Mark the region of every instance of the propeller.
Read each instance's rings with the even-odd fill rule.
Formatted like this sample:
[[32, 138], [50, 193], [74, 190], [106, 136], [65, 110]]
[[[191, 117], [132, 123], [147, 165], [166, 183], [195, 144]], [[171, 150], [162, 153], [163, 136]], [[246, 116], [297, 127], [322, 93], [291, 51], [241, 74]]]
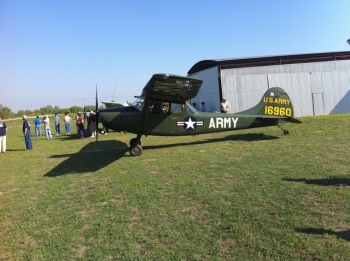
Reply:
[[96, 138], [96, 142], [98, 142], [98, 138], [99, 132], [98, 127], [99, 117], [98, 102], [97, 83], [96, 85], [96, 101], [95, 108], [96, 112], [95, 115], [96, 113], [96, 118], [95, 122], [96, 126], [95, 125], [96, 129], [95, 127], [96, 130], [96, 134], [95, 136]]

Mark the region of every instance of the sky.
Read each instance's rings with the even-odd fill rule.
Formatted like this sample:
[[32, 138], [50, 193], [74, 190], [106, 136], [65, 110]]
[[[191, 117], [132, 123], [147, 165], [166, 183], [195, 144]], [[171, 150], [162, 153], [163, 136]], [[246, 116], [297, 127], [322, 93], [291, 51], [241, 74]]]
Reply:
[[202, 60], [239, 58], [340, 51], [350, 51], [350, 45], [346, 42], [350, 37], [350, 0], [94, 0], [0, 0], [0, 104], [11, 109], [15, 113], [20, 110], [34, 110], [50, 105], [54, 107], [67, 108], [74, 106], [94, 105], [97, 86], [99, 101], [112, 100], [122, 102], [133, 101], [154, 73], [167, 73], [185, 76], [192, 66]]

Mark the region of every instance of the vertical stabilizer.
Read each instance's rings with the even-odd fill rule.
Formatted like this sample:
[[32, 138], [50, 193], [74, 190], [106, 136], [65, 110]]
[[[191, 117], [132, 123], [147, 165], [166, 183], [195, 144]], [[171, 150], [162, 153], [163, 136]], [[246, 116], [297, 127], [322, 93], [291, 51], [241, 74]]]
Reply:
[[240, 112], [237, 114], [254, 115], [269, 116], [278, 117], [282, 117], [293, 118], [294, 112], [292, 102], [290, 98], [286, 92], [282, 88], [278, 87], [273, 87], [266, 91], [259, 103], [255, 106], [245, 111]]

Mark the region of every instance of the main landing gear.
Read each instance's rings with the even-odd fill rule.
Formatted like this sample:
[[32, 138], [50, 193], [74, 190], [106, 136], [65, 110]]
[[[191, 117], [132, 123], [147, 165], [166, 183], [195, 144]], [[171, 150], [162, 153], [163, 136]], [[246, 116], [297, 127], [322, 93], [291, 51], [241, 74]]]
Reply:
[[137, 135], [137, 137], [130, 140], [129, 145], [130, 145], [129, 152], [131, 156], [139, 156], [141, 155], [143, 150], [141, 144], [141, 135]]
[[285, 135], [289, 134], [289, 131], [288, 130], [283, 128], [279, 123], [277, 120], [275, 123], [279, 128], [283, 130], [283, 132]]

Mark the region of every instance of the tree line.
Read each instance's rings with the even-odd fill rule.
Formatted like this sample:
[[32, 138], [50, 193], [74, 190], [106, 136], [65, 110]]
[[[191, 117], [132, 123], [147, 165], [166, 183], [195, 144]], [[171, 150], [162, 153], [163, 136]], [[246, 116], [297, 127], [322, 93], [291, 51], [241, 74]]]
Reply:
[[[95, 111], [96, 108], [95, 105], [88, 105], [83, 107], [79, 106], [73, 106], [69, 108], [62, 108], [59, 106], [54, 106], [48, 105], [39, 109], [33, 110], [20, 110], [16, 113], [12, 112], [13, 111], [9, 108], [0, 104], [0, 116], [4, 119], [9, 119], [18, 117], [22, 117], [23, 115], [30, 116], [38, 116], [50, 114], [57, 114], [72, 113], [76, 113], [79, 111], [83, 112], [86, 111]], [[102, 106], [98, 108], [100, 109], [105, 108]]]

